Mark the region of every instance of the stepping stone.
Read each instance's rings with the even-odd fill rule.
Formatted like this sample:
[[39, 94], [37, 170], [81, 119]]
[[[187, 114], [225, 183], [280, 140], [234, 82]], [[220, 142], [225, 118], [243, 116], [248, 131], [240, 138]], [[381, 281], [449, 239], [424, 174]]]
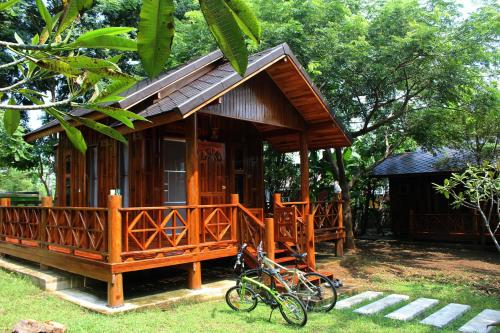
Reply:
[[368, 291], [356, 295], [337, 302], [335, 306], [335, 309], [347, 309], [365, 301], [374, 299], [382, 295], [382, 292]]
[[454, 303], [450, 303], [438, 311], [427, 317], [420, 322], [420, 323], [433, 326], [440, 328], [445, 326], [452, 321], [461, 316], [471, 308], [469, 305], [458, 304]]
[[420, 298], [416, 300], [397, 310], [388, 314], [385, 317], [398, 320], [406, 321], [411, 320], [422, 313], [429, 308], [439, 303], [439, 301], [435, 299], [424, 298]]
[[354, 312], [365, 315], [369, 315], [377, 313], [383, 310], [388, 307], [401, 302], [409, 299], [409, 296], [405, 295], [395, 294], [391, 294], [379, 300], [364, 306], [358, 309], [354, 310]]
[[491, 324], [500, 322], [500, 311], [493, 310], [489, 309], [486, 309], [473, 318], [461, 327], [459, 329], [460, 332], [469, 333], [485, 333], [489, 332], [494, 329], [494, 326], [487, 326]]

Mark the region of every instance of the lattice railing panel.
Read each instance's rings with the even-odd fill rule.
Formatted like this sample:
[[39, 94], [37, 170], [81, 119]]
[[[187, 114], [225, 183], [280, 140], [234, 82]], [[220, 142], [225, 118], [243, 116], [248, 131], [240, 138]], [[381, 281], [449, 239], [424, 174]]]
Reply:
[[107, 251], [107, 210], [103, 208], [77, 208], [55, 207], [47, 210], [46, 232], [45, 230], [46, 237], [43, 241], [48, 245], [49, 249], [67, 249], [74, 253], [74, 251], [94, 252], [104, 256]]
[[339, 228], [339, 222], [338, 207], [339, 203], [336, 201], [322, 201], [318, 202], [312, 202], [312, 212], [314, 219], [315, 229], [324, 229]]
[[232, 217], [233, 219], [232, 212], [237, 207], [205, 207], [201, 206], [200, 211], [202, 223], [201, 236], [201, 243], [214, 242], [219, 242], [225, 240], [230, 240], [231, 236], [230, 230], [233, 224]]
[[188, 244], [189, 221], [187, 216], [190, 212], [190, 209], [186, 207], [156, 207], [154, 208], [138, 208], [122, 209], [124, 232], [124, 252], [141, 251], [155, 250], [165, 248], [177, 247]]
[[16, 207], [0, 207], [0, 236], [2, 239], [15, 240], [20, 240], [39, 241], [39, 232], [41, 217], [41, 207], [26, 207], [18, 206]]

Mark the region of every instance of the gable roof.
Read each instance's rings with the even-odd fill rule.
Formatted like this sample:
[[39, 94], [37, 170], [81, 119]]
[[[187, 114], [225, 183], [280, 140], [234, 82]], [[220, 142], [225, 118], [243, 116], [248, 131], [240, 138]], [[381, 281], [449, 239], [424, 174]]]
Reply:
[[407, 152], [388, 157], [373, 168], [372, 176], [377, 177], [385, 177], [405, 175], [427, 174], [444, 173], [449, 173], [462, 170], [465, 166], [466, 162], [463, 157], [459, 152], [449, 149], [446, 149], [433, 153], [421, 150], [413, 152]]
[[[155, 120], [168, 115], [169, 122], [184, 118], [208, 105], [219, 97], [258, 74], [265, 71], [302, 116], [307, 124], [309, 135], [309, 144], [312, 149], [347, 146], [352, 143], [352, 139], [328, 107], [324, 99], [296, 58], [286, 43], [249, 56], [248, 67], [244, 78], [235, 72], [220, 50], [215, 51], [179, 67], [168, 71], [153, 80], [145, 79], [121, 95], [125, 97], [113, 106], [132, 110], [154, 122], [155, 126], [160, 124]], [[265, 139], [281, 151], [291, 151], [297, 149], [298, 142], [292, 133], [282, 133]], [[57, 121], [53, 121], [25, 135], [28, 141], [62, 130]], [[103, 115], [89, 110], [73, 110], [74, 115], [103, 117]]]

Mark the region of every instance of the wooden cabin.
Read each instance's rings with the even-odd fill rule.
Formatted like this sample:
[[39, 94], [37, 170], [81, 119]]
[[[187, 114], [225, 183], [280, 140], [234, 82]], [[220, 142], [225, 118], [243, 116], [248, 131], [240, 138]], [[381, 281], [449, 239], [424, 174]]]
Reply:
[[444, 150], [437, 153], [422, 151], [410, 152], [394, 155], [384, 160], [373, 168], [372, 177], [388, 178], [390, 195], [390, 212], [393, 233], [398, 237], [416, 240], [448, 241], [455, 242], [481, 242], [485, 235], [482, 231], [482, 224], [478, 215], [471, 210], [466, 208], [454, 209], [446, 198], [435, 190], [433, 184], [443, 184], [444, 180], [450, 177], [452, 172], [461, 171], [465, 165], [464, 158], [456, 156], [458, 152], [450, 150]]
[[[123, 304], [122, 273], [166, 266], [178, 266], [186, 269], [190, 288], [199, 288], [201, 284], [201, 261], [236, 255], [240, 242], [250, 243], [249, 257], [260, 241], [264, 242], [270, 257], [282, 253], [280, 262], [287, 263], [289, 251], [309, 251], [308, 269], [314, 269], [314, 241], [315, 233], [337, 242], [337, 248], [341, 251], [344, 235], [340, 202], [311, 203], [309, 199], [308, 150], [350, 146], [351, 140], [287, 45], [283, 44], [250, 56], [247, 74], [241, 78], [218, 50], [162, 75], [153, 80], [145, 80], [126, 92], [116, 106], [130, 110], [147, 118], [151, 122], [136, 122], [133, 130], [99, 114], [86, 110], [73, 110], [75, 114], [94, 118], [114, 127], [127, 136], [128, 146], [85, 128], [81, 129], [89, 148], [85, 156], [75, 150], [57, 122], [52, 122], [26, 135], [28, 142], [58, 132], [57, 159], [57, 187], [54, 205], [48, 197], [43, 200], [42, 207], [8, 207], [9, 202], [4, 200], [0, 212], [0, 252], [108, 282], [108, 302], [111, 307]], [[264, 214], [263, 149], [264, 141], [281, 152], [299, 151], [301, 159], [301, 201], [289, 203], [281, 202], [277, 193], [273, 212], [268, 219]]]

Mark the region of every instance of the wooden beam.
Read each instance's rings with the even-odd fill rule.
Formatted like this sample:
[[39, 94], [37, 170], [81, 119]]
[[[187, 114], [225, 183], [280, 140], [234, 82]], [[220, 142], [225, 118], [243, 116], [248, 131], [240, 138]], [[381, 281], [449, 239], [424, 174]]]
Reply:
[[310, 214], [306, 214], [305, 216], [306, 232], [306, 240], [307, 264], [311, 269], [315, 270], [316, 266], [315, 265], [315, 243], [314, 220], [314, 216]]
[[111, 278], [110, 269], [111, 271], [111, 266], [107, 263], [102, 262], [69, 255], [34, 247], [27, 247], [0, 242], [0, 252], [16, 257], [46, 265], [52, 267], [72, 273], [88, 277], [102, 281], [109, 282]]
[[305, 209], [305, 212], [308, 213], [310, 212], [309, 205], [310, 200], [309, 195], [309, 166], [308, 153], [307, 132], [299, 132], [300, 139], [299, 137], [300, 143], [300, 166], [301, 188], [301, 200], [307, 202]]
[[275, 257], [275, 249], [274, 228], [274, 219], [272, 218], [265, 218], [265, 242], [264, 247], [268, 258], [274, 261]]
[[[122, 244], [122, 227], [121, 214], [119, 211], [122, 205], [122, 197], [118, 195], [108, 195], [108, 251], [109, 255], [108, 262], [112, 264], [121, 262]], [[123, 279], [122, 274], [113, 274], [107, 286], [107, 292], [108, 306], [113, 307], [119, 307], [124, 305], [123, 284]]]
[[[185, 135], [186, 139], [186, 197], [187, 205], [199, 205], [200, 200], [199, 183], [198, 139], [198, 132], [197, 115], [196, 113], [186, 119]], [[189, 232], [188, 236], [189, 244], [196, 245], [200, 243], [200, 218], [198, 209], [194, 209], [189, 212], [188, 222], [189, 224]], [[201, 288], [201, 265], [199, 261], [193, 263], [188, 269], [188, 286], [192, 289], [197, 289]]]

